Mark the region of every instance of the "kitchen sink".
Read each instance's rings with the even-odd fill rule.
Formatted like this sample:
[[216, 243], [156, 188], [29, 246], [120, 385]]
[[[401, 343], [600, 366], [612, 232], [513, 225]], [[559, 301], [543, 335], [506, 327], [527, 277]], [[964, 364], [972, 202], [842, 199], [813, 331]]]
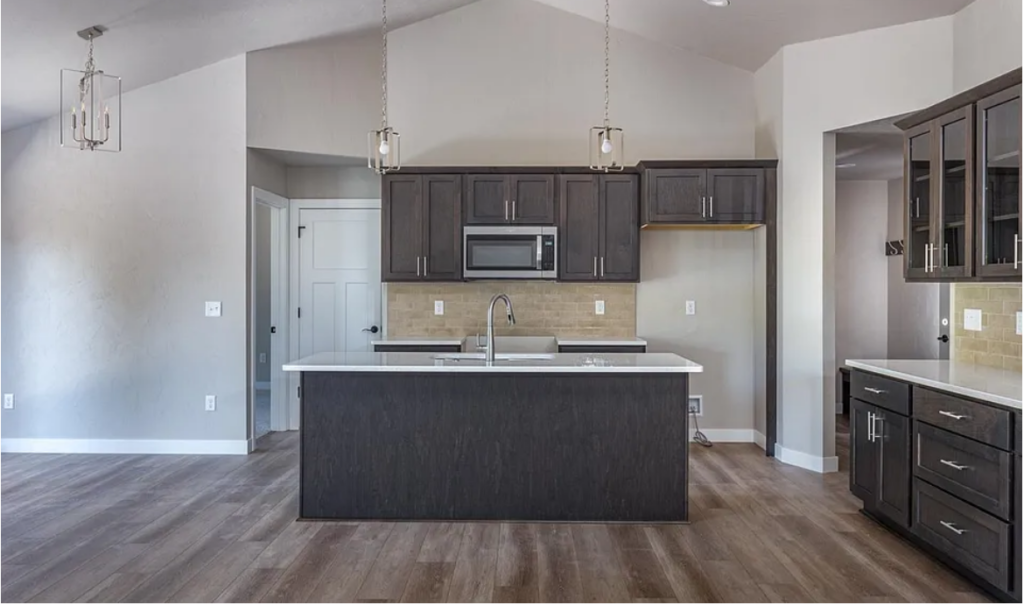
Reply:
[[[547, 360], [554, 359], [554, 355], [549, 353], [497, 353], [494, 360], [501, 361], [514, 361]], [[446, 353], [433, 355], [433, 359], [449, 361], [482, 361], [486, 359], [485, 354], [482, 352], [478, 353]]]

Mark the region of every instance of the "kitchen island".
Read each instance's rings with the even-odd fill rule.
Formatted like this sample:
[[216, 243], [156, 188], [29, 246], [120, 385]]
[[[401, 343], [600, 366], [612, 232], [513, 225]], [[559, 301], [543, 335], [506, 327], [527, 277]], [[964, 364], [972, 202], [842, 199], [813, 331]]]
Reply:
[[543, 354], [500, 355], [491, 363], [474, 354], [393, 353], [321, 353], [285, 365], [284, 370], [301, 372], [300, 517], [308, 519], [386, 519], [680, 522], [687, 520], [688, 448], [688, 374], [703, 371], [699, 364], [670, 353]]

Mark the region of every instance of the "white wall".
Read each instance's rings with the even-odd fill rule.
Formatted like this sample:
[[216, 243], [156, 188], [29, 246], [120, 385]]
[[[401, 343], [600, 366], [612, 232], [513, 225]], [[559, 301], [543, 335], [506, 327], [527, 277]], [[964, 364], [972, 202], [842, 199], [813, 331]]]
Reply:
[[380, 176], [367, 167], [291, 166], [287, 170], [287, 196], [291, 199], [320, 199], [329, 198], [378, 199], [380, 195]]
[[[11, 438], [228, 440], [243, 443], [246, 436], [246, 242], [245, 57], [237, 57], [128, 93], [124, 95], [123, 151], [117, 154], [81, 152], [58, 148], [56, 118], [4, 133], [2, 140], [2, 314], [3, 392], [16, 393], [17, 408], [3, 411], [2, 437], [7, 448]], [[201, 107], [188, 124], [195, 137], [168, 137], [167, 116], [178, 115], [183, 107]], [[205, 300], [222, 301], [222, 318], [203, 317]], [[217, 395], [217, 412], [204, 412], [205, 394]]]
[[953, 20], [954, 44], [954, 59], [953, 68], [954, 92], [961, 92], [1021, 66], [1022, 32], [1022, 0], [976, 0], [955, 15]]
[[847, 359], [881, 359], [886, 357], [888, 345], [888, 295], [889, 273], [885, 248], [888, 232], [889, 194], [887, 181], [838, 181], [835, 187], [835, 362], [832, 375], [838, 378], [838, 368], [844, 365]]
[[[894, 359], [938, 359], [939, 347], [936, 338], [938, 334], [941, 284], [905, 282], [903, 271], [904, 255], [887, 256], [888, 290], [888, 330], [887, 357]], [[891, 180], [887, 184], [888, 206], [887, 228], [889, 241], [904, 238], [904, 227], [903, 178]]]

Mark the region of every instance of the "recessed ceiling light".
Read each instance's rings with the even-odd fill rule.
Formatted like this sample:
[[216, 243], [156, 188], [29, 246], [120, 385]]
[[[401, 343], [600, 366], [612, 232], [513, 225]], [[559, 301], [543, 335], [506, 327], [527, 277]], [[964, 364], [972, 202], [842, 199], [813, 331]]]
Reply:
[[726, 7], [730, 4], [730, 0], [704, 0], [705, 3], [711, 6], [716, 7]]

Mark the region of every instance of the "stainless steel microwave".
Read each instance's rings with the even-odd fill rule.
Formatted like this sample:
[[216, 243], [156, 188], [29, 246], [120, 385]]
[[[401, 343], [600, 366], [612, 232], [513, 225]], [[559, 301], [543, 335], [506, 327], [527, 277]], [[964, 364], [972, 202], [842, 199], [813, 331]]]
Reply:
[[464, 231], [463, 253], [464, 257], [463, 277], [467, 279], [557, 279], [557, 226], [465, 226]]

